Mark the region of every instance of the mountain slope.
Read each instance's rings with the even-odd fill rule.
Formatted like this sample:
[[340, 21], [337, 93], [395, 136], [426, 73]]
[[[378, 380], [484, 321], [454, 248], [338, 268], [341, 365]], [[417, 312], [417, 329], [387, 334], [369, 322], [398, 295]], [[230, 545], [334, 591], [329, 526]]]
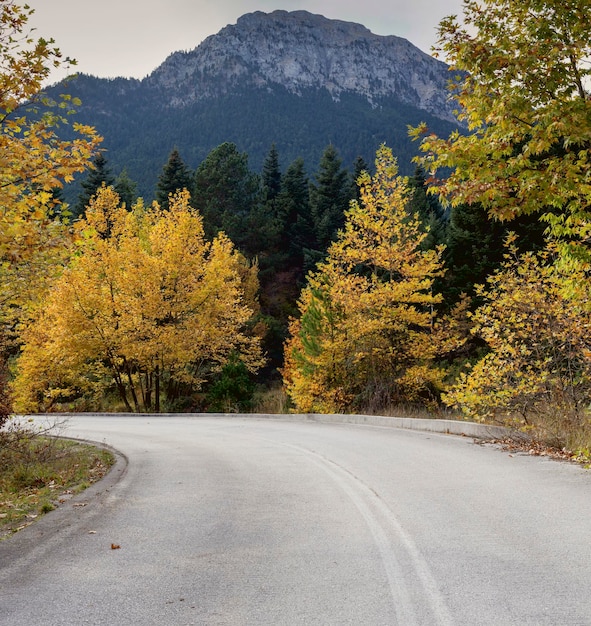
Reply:
[[436, 132], [446, 134], [456, 125], [446, 89], [447, 66], [422, 52], [403, 38], [376, 36], [361, 25], [329, 19], [303, 11], [248, 14], [208, 38], [192, 51], [172, 53], [152, 74], [143, 80], [103, 79], [83, 75], [55, 89], [64, 90], [83, 99], [76, 121], [92, 124], [105, 138], [106, 155], [115, 175], [125, 166], [131, 178], [137, 181], [141, 195], [151, 199], [157, 179], [170, 151], [176, 146], [189, 167], [195, 168], [211, 149], [227, 140], [249, 154], [251, 167], [258, 171], [272, 143], [276, 144], [284, 169], [295, 157], [303, 157], [309, 172], [314, 172], [323, 150], [330, 142], [337, 147], [346, 165], [351, 165], [358, 155], [371, 162], [378, 146], [385, 141], [399, 157], [402, 172], [412, 172], [410, 161], [417, 148], [407, 137], [407, 126], [424, 121]]
[[241, 17], [236, 24], [225, 27], [216, 35], [209, 37], [192, 52], [178, 52], [170, 56], [148, 79], [149, 84], [172, 91], [169, 104], [183, 106], [208, 97], [215, 97], [245, 86], [272, 89], [280, 84], [290, 93], [301, 95], [308, 89], [326, 89], [336, 101], [344, 93], [361, 95], [375, 105], [380, 97], [396, 96], [401, 102], [415, 106], [450, 121], [454, 120], [445, 89], [448, 76], [447, 66], [424, 53], [404, 39], [393, 36], [384, 37], [372, 34], [367, 28], [358, 24], [329, 19], [303, 11], [288, 12], [280, 10], [267, 14], [258, 11]]

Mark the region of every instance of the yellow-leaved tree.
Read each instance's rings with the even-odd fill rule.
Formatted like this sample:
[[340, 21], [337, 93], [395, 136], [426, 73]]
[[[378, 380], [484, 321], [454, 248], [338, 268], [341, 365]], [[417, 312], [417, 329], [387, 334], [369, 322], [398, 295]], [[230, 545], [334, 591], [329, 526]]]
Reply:
[[591, 27], [589, 0], [464, 0], [463, 5], [463, 25], [454, 15], [440, 21], [438, 51], [442, 52], [454, 71], [453, 95], [458, 102], [459, 116], [469, 128], [469, 133], [453, 132], [447, 139], [435, 136], [423, 125], [414, 130], [415, 137], [422, 136], [423, 164], [435, 177], [438, 171], [445, 173], [436, 183], [438, 194], [455, 204], [480, 203], [494, 217], [507, 221], [524, 214], [539, 214], [549, 223], [551, 231], [580, 255], [589, 257], [587, 249], [591, 236], [591, 89]]
[[73, 400], [101, 396], [110, 387], [116, 388], [127, 410], [161, 410], [163, 395], [169, 406], [178, 398], [196, 392], [211, 373], [236, 356], [253, 372], [263, 364], [258, 337], [246, 330], [254, 312], [253, 285], [256, 281], [256, 267], [249, 267], [225, 235], [220, 234], [210, 244], [204, 237], [202, 218], [189, 204], [189, 194], [185, 190], [170, 198], [168, 211], [155, 204], [147, 209], [140, 201], [128, 212], [112, 188], [102, 187], [89, 205], [85, 220], [78, 222], [77, 252], [61, 277], [55, 284], [33, 322], [23, 332], [24, 344], [14, 385], [16, 404], [23, 410], [48, 410]]
[[475, 419], [495, 419], [504, 423], [533, 426], [538, 433], [557, 442], [573, 442], [577, 437], [589, 440], [589, 312], [589, 280], [591, 229], [591, 24], [588, 0], [464, 0], [463, 24], [453, 15], [439, 24], [439, 48], [454, 69], [453, 94], [468, 132], [455, 132], [446, 138], [436, 137], [423, 124], [412, 133], [422, 138], [423, 164], [431, 173], [432, 190], [453, 204], [481, 204], [493, 218], [505, 220], [536, 213], [548, 225], [547, 234], [553, 238], [553, 247], [541, 254], [509, 255], [504, 266], [479, 290], [485, 304], [473, 316], [474, 332], [485, 340], [490, 350], [445, 398]]
[[[53, 275], [55, 267], [62, 260], [69, 238], [63, 223], [55, 213], [54, 190], [73, 180], [73, 174], [85, 170], [101, 139], [91, 127], [73, 124], [78, 138], [69, 141], [61, 140], [56, 133], [57, 126], [67, 123], [66, 115], [78, 102], [64, 95], [60, 102], [51, 102], [44, 94], [44, 84], [53, 68], [74, 63], [68, 59], [64, 60], [52, 40], [36, 39], [27, 30], [27, 23], [32, 11], [27, 5], [21, 6], [10, 0], [0, 0], [0, 323], [9, 318], [10, 324], [27, 304], [38, 296], [46, 278]], [[34, 106], [42, 106], [46, 112], [41, 115]]]
[[478, 421], [491, 421], [532, 431], [542, 439], [571, 449], [591, 443], [591, 319], [589, 282], [579, 263], [551, 255], [551, 250], [519, 255], [511, 242], [503, 266], [488, 279], [487, 284], [478, 286], [478, 295], [484, 302], [473, 314], [473, 333], [482, 338], [490, 349], [443, 397], [446, 403], [463, 411], [468, 418]]
[[381, 410], [393, 403], [432, 402], [438, 398], [445, 373], [435, 362], [435, 357], [455, 348], [461, 340], [450, 331], [451, 325], [437, 319], [436, 308], [442, 297], [432, 292], [434, 279], [442, 274], [441, 250], [423, 250], [420, 245], [426, 236], [417, 215], [410, 215], [407, 210], [408, 191], [403, 179], [398, 176], [396, 162], [389, 148], [382, 146], [375, 157], [376, 173], [372, 178], [366, 171], [359, 179], [360, 200], [352, 202], [346, 216], [345, 226], [329, 249], [328, 256], [309, 277], [298, 304], [301, 317], [292, 320], [285, 348], [284, 383], [296, 409], [302, 412], [338, 412], [356, 409]]

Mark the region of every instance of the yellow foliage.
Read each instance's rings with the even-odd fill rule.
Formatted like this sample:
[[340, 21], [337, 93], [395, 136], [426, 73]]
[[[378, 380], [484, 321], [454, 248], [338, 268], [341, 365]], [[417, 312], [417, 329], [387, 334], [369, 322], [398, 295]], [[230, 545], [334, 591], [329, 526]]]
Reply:
[[511, 221], [516, 215], [540, 213], [549, 224], [553, 235], [562, 237], [581, 254], [586, 254], [591, 232], [591, 96], [590, 87], [591, 25], [588, 0], [573, 0], [566, 3], [553, 0], [483, 0], [463, 3], [464, 25], [454, 15], [442, 20], [439, 26], [439, 48], [453, 69], [451, 91], [458, 104], [459, 119], [467, 125], [469, 133], [454, 132], [447, 138], [436, 137], [423, 124], [412, 131], [416, 138], [422, 138], [423, 166], [434, 175], [444, 172], [435, 183], [438, 194], [455, 204], [480, 202], [494, 217]]
[[[74, 124], [78, 137], [70, 141], [59, 140], [55, 127], [66, 121], [51, 111], [33, 121], [23, 111], [24, 107], [37, 104], [50, 105], [43, 93], [43, 84], [52, 69], [62, 64], [60, 53], [51, 40], [35, 39], [26, 31], [28, 17], [33, 11], [26, 6], [22, 7], [9, 0], [1, 0], [0, 5], [0, 321], [8, 321], [32, 300], [37, 298], [47, 279], [55, 275], [57, 266], [64, 260], [69, 242], [67, 230], [61, 220], [54, 216], [55, 201], [51, 192], [72, 179], [74, 173], [83, 171], [97, 149], [100, 139], [92, 128]], [[73, 103], [64, 96], [64, 105], [68, 107]]]
[[409, 215], [406, 209], [407, 190], [404, 181], [397, 176], [396, 162], [388, 148], [381, 147], [376, 156], [376, 173], [373, 178], [366, 173], [360, 177], [360, 202], [353, 202], [348, 212], [344, 229], [329, 249], [327, 258], [310, 276], [298, 304], [301, 317], [291, 323], [285, 349], [284, 383], [298, 412], [338, 412], [361, 406], [382, 408], [390, 402], [428, 400], [436, 397], [442, 381], [442, 374], [434, 365], [435, 358], [450, 341], [435, 315], [435, 308], [442, 296], [432, 293], [433, 279], [442, 274], [441, 250], [421, 250], [421, 243], [426, 236], [416, 215]]
[[[23, 333], [24, 345], [15, 386], [18, 402], [48, 409], [60, 388], [86, 391], [93, 380], [104, 391], [106, 371], [129, 410], [160, 409], [160, 389], [165, 383], [168, 400], [172, 399], [179, 386], [197, 390], [209, 371], [224, 364], [235, 352], [252, 372], [263, 363], [258, 338], [245, 333], [245, 327], [253, 315], [251, 306], [255, 279], [227, 237], [221, 233], [211, 244], [205, 240], [201, 215], [189, 207], [189, 193], [184, 191], [171, 198], [169, 210], [163, 212], [156, 203], [146, 210], [141, 200], [128, 213], [112, 188], [103, 187], [91, 202], [85, 220], [78, 222], [77, 252], [69, 266], [54, 286], [37, 318]], [[243, 277], [248, 278], [249, 302], [245, 301]]]
[[479, 287], [479, 295], [485, 302], [473, 315], [473, 332], [486, 342], [490, 350], [472, 369], [462, 375], [457, 383], [443, 398], [446, 403], [462, 410], [470, 418], [476, 420], [493, 420], [506, 424], [532, 427], [563, 444], [570, 434], [587, 426], [590, 416], [588, 410], [591, 400], [591, 327], [590, 286], [583, 267], [568, 259], [553, 259], [549, 251], [537, 254], [527, 253], [520, 256], [512, 248], [502, 268], [488, 279], [488, 285]]

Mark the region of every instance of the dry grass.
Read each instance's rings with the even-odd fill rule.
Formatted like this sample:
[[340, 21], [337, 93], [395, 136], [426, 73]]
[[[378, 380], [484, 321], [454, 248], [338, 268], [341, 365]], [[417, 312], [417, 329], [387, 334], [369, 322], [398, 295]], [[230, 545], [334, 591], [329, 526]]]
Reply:
[[115, 460], [110, 452], [86, 444], [50, 437], [47, 433], [41, 434], [10, 424], [0, 432], [0, 540], [29, 525], [39, 516], [52, 510], [70, 496], [83, 490], [104, 476]]
[[282, 385], [278, 384], [270, 388], [262, 388], [256, 391], [253, 399], [252, 412], [259, 414], [285, 414], [289, 413], [289, 400], [284, 390]]
[[461, 420], [463, 417], [456, 412], [449, 411], [442, 407], [430, 408], [417, 404], [400, 404], [391, 405], [385, 408], [381, 408], [377, 409], [371, 406], [365, 407], [357, 412], [361, 414], [380, 415], [390, 417], [404, 417], [422, 419], [448, 419]]

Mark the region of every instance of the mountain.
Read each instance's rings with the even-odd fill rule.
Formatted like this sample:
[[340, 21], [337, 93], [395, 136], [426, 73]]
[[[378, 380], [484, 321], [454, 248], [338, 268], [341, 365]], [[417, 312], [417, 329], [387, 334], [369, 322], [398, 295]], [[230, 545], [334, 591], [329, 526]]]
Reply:
[[299, 155], [304, 158], [308, 171], [314, 171], [325, 147], [332, 142], [348, 166], [359, 156], [371, 163], [377, 147], [385, 141], [397, 154], [403, 174], [412, 171], [410, 160], [418, 148], [407, 137], [407, 126], [425, 121], [437, 134], [447, 134], [457, 125], [447, 91], [448, 67], [400, 37], [375, 35], [362, 25], [327, 18], [304, 11], [276, 11], [271, 13], [255, 12], [240, 17], [235, 25], [229, 25], [190, 51], [173, 53], [146, 79], [104, 79], [82, 75], [57, 88], [83, 100], [75, 120], [93, 125], [104, 136], [107, 160], [116, 175], [125, 166], [131, 178], [138, 182], [140, 194], [151, 199], [157, 178], [171, 150], [176, 146], [185, 162], [194, 169], [215, 146], [229, 140], [249, 155], [251, 167], [258, 171], [273, 142], [277, 148], [284, 168]]
[[235, 25], [227, 26], [216, 35], [210, 36], [194, 51], [173, 53], [148, 79], [148, 83], [170, 93], [169, 106], [183, 107], [202, 100], [232, 93], [247, 86], [272, 91], [279, 86], [300, 97], [309, 89], [326, 89], [335, 102], [344, 93], [361, 95], [377, 107], [380, 98], [394, 95], [402, 102], [419, 108], [450, 121], [455, 121], [445, 91], [448, 68], [400, 37], [375, 35], [362, 25], [329, 19], [303, 11], [290, 12], [278, 10], [268, 14], [257, 12], [242, 16]]

